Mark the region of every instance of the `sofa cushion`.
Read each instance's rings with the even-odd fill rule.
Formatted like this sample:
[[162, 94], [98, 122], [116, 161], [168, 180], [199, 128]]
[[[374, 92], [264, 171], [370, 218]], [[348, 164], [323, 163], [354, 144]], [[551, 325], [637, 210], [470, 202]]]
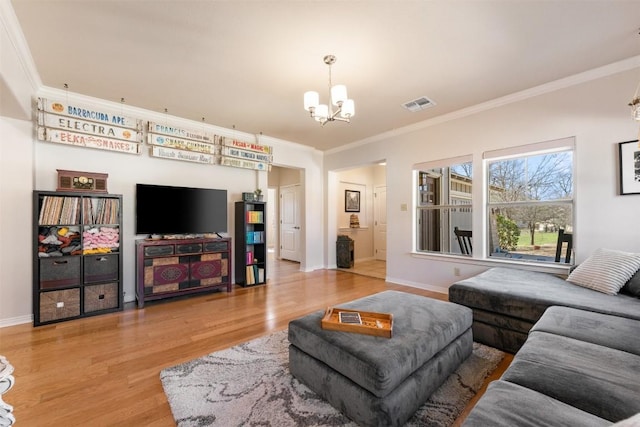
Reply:
[[614, 424], [610, 427], [636, 427], [640, 426], [640, 412], [632, 417], [626, 419]]
[[588, 427], [611, 426], [611, 422], [580, 410], [536, 391], [505, 381], [495, 381], [490, 384], [485, 393], [463, 422], [463, 427], [511, 427], [515, 426], [524, 427], [555, 426], [575, 426]]
[[532, 389], [576, 408], [613, 422], [619, 421], [632, 416], [640, 411], [640, 356], [599, 345], [549, 333], [537, 331], [531, 332], [526, 342], [516, 355], [501, 379]]
[[[564, 307], [554, 306], [549, 308], [531, 330], [531, 332], [536, 331], [550, 333], [612, 348], [640, 356], [640, 340], [634, 338], [640, 336], [640, 321], [621, 317]], [[632, 337], [635, 339], [621, 339], [621, 337]]]
[[623, 292], [636, 297], [640, 297], [640, 268], [629, 280], [622, 289], [621, 292]]
[[617, 294], [621, 289], [640, 267], [640, 254], [600, 248], [598, 249], [582, 263], [572, 271], [567, 279], [571, 283], [611, 295]]
[[621, 294], [609, 295], [572, 284], [563, 279], [551, 274], [501, 267], [490, 269], [476, 276], [457, 282], [449, 288], [449, 301], [470, 307], [497, 313], [533, 322], [537, 321], [548, 307], [555, 305], [564, 306], [627, 317], [640, 320], [640, 302], [633, 296]]

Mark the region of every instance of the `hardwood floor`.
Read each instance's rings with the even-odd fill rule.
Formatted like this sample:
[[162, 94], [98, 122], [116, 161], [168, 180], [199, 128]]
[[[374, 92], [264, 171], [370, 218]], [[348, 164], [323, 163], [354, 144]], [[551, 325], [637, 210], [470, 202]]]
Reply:
[[[170, 301], [147, 304], [140, 310], [131, 305], [121, 312], [33, 328], [31, 324], [0, 328], [0, 351], [14, 367], [15, 386], [2, 397], [4, 401], [14, 406], [16, 425], [33, 426], [175, 426], [158, 374], [162, 369], [287, 327], [290, 320], [327, 307], [388, 289], [400, 290], [446, 300], [444, 295], [414, 288], [386, 283], [380, 279], [334, 270], [320, 270], [308, 273], [298, 272], [299, 264], [283, 261], [269, 265], [269, 284], [252, 288], [235, 287], [231, 293], [222, 292]], [[509, 356], [493, 376], [499, 376], [511, 360]]]

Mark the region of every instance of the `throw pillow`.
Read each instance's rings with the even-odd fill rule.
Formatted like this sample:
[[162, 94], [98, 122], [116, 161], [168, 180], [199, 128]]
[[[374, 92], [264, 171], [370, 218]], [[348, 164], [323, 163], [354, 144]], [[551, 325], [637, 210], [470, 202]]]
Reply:
[[611, 427], [637, 427], [640, 423], [640, 413], [637, 414], [631, 417], [618, 422], [612, 425]]
[[567, 280], [574, 284], [615, 296], [640, 267], [640, 254], [600, 248], [595, 251], [591, 256], [571, 272]]
[[625, 293], [633, 296], [640, 297], [640, 270], [638, 270], [625, 285], [622, 289]]

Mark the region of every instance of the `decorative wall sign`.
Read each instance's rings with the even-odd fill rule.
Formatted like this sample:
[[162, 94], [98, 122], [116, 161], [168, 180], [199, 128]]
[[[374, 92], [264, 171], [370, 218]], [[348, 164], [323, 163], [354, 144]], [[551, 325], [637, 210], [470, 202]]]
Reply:
[[221, 157], [220, 165], [241, 168], [267, 171], [271, 170], [271, 165], [266, 163], [229, 157]]
[[136, 130], [114, 126], [107, 124], [94, 122], [63, 116], [56, 115], [44, 112], [38, 112], [38, 125], [43, 126], [47, 128], [65, 130], [93, 135], [95, 136], [119, 139], [135, 142], [142, 142], [142, 133]]
[[620, 195], [640, 194], [640, 148], [638, 140], [619, 143], [619, 159], [620, 181]]
[[38, 98], [36, 119], [37, 135], [40, 140], [68, 145], [114, 151], [131, 154], [141, 154], [140, 144], [145, 140], [150, 147], [149, 154], [154, 157], [204, 164], [218, 164], [226, 166], [262, 171], [270, 171], [273, 160], [273, 147], [253, 142], [246, 142], [214, 134], [204, 128], [197, 130], [195, 125], [192, 129], [149, 121], [144, 127], [142, 120], [104, 110], [99, 107], [89, 107], [61, 101]]
[[113, 125], [138, 130], [142, 130], [142, 121], [137, 119], [114, 113], [100, 110], [90, 107], [84, 107], [62, 101], [54, 101], [43, 98], [38, 98], [38, 110], [54, 114]]
[[186, 139], [169, 136], [154, 134], [150, 133], [147, 140], [148, 144], [166, 147], [175, 149], [212, 154], [217, 154], [217, 146], [208, 143], [193, 141]]
[[360, 212], [360, 191], [350, 190], [345, 190], [345, 212]]
[[262, 152], [258, 152], [245, 150], [232, 147], [224, 146], [222, 148], [221, 155], [226, 156], [233, 157], [248, 160], [250, 160], [267, 163], [271, 163], [273, 156], [270, 154], [266, 154]]
[[186, 129], [180, 127], [164, 124], [160, 124], [153, 122], [149, 122], [148, 129], [151, 134], [158, 134], [165, 135], [197, 141], [212, 144], [216, 143], [216, 137], [213, 133], [209, 133], [203, 130], [199, 131]]
[[244, 150], [248, 150], [258, 152], [269, 154], [272, 154], [273, 149], [271, 146], [263, 145], [255, 143], [251, 143], [223, 137], [221, 143], [222, 145], [226, 146], [239, 148]]
[[216, 164], [216, 158], [214, 155], [203, 153], [192, 152], [157, 146], [152, 146], [150, 152], [150, 156], [168, 159], [185, 161], [204, 164]]
[[138, 142], [142, 140], [142, 121], [126, 116], [89, 107], [84, 107], [60, 101], [54, 101], [43, 98], [38, 98], [37, 131], [38, 139], [43, 141], [90, 148], [120, 152], [130, 154], [140, 154], [140, 148]]
[[272, 147], [260, 144], [241, 141], [224, 137], [220, 137], [220, 142], [223, 146], [221, 149], [221, 156], [220, 165], [249, 169], [270, 171], [273, 158], [272, 151]]
[[73, 132], [42, 127], [38, 127], [38, 138], [43, 141], [53, 142], [63, 144], [91, 148], [120, 152], [130, 154], [140, 154], [140, 146], [138, 143], [101, 137]]

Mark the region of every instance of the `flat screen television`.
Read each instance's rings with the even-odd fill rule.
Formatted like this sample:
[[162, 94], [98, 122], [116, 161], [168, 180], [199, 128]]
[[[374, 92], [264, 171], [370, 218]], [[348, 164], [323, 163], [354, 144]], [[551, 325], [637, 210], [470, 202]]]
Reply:
[[168, 186], [144, 184], [136, 184], [136, 219], [135, 224], [136, 234], [158, 234], [162, 235], [175, 234], [201, 234], [227, 232], [227, 190]]

